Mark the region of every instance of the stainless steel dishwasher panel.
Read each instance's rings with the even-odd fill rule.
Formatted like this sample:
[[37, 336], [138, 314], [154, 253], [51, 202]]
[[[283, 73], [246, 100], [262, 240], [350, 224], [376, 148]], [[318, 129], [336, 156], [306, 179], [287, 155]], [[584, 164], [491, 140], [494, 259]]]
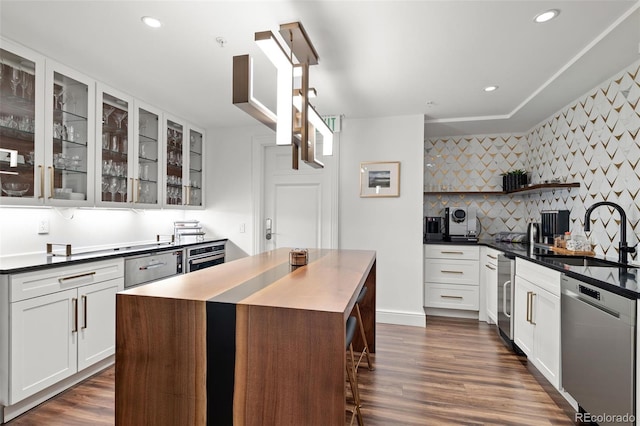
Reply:
[[158, 252], [125, 258], [125, 289], [142, 284], [177, 275], [182, 274], [183, 270], [183, 249], [175, 250], [162, 252]]
[[[635, 301], [563, 275], [562, 277], [561, 316], [562, 386], [578, 403], [583, 410], [593, 416], [604, 415], [634, 415], [635, 397], [634, 381], [635, 375]], [[602, 421], [598, 421], [598, 425], [630, 425], [634, 422], [610, 422], [606, 416]]]

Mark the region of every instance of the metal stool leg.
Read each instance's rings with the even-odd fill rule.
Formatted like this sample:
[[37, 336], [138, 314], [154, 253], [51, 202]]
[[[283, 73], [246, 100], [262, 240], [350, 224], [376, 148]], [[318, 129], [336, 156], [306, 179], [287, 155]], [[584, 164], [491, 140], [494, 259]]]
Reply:
[[[346, 325], [346, 349], [348, 349], [349, 358], [345, 360], [346, 372], [354, 402], [354, 406], [351, 412], [352, 414], [350, 422], [350, 426], [353, 422], [354, 418], [357, 418], [359, 426], [364, 426], [362, 414], [360, 408], [360, 399], [358, 387], [355, 358], [352, 343], [353, 337], [355, 333], [356, 321], [357, 321], [355, 317], [352, 316], [348, 318]], [[346, 353], [344, 358], [347, 358]]]

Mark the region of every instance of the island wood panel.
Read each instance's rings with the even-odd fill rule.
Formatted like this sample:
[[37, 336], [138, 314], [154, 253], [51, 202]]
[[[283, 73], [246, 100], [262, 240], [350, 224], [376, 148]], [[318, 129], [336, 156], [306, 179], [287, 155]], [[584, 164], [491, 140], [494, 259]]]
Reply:
[[288, 262], [289, 248], [265, 253], [122, 292], [117, 296], [117, 316], [116, 423], [121, 425], [138, 424], [313, 424], [333, 424], [344, 419], [345, 321], [352, 310], [361, 288], [367, 283], [369, 309], [365, 308], [369, 342], [375, 342], [375, 252], [354, 250], [309, 250], [309, 265], [293, 269]]
[[139, 297], [119, 293], [116, 302], [116, 385], [115, 420], [117, 425], [152, 425], [156, 426], [193, 425], [206, 425], [206, 311], [204, 302], [178, 299]]
[[345, 326], [342, 313], [273, 308], [269, 307], [240, 305], [237, 310], [235, 397], [234, 402], [234, 424], [250, 426], [275, 425], [290, 425], [327, 426], [344, 424], [345, 407]]

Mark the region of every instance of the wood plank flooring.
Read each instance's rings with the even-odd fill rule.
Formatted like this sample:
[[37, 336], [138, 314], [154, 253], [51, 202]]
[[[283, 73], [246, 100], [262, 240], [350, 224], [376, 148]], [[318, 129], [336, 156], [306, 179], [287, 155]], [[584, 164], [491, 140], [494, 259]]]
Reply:
[[[359, 374], [363, 414], [365, 425], [572, 425], [573, 412], [559, 395], [549, 395], [527, 367], [526, 358], [517, 356], [506, 349], [499, 339], [494, 328], [476, 321], [434, 317], [429, 317], [425, 328], [377, 324], [377, 352], [374, 356], [376, 369], [372, 372], [361, 366]], [[114, 368], [112, 367], [6, 424], [10, 426], [39, 425], [64, 426], [114, 425]]]

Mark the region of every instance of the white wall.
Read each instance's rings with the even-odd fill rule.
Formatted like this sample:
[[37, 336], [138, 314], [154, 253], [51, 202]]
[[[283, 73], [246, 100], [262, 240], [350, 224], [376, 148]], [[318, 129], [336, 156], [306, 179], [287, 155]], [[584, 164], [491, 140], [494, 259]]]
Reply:
[[[423, 192], [423, 115], [369, 119], [344, 119], [340, 142], [340, 247], [344, 249], [368, 249], [377, 251], [377, 318], [379, 322], [424, 326], [426, 321], [423, 306], [423, 251], [422, 228]], [[400, 161], [401, 186], [399, 198], [359, 198], [359, 175], [360, 163], [367, 161]]]
[[[194, 212], [194, 217], [207, 224], [213, 233], [229, 238], [226, 250], [226, 261], [237, 259], [249, 255], [253, 255], [254, 233], [253, 225], [252, 152], [253, 137], [273, 135], [271, 130], [262, 125], [255, 126], [214, 129], [207, 129], [206, 188], [206, 211]], [[246, 232], [240, 232], [243, 224]]]

